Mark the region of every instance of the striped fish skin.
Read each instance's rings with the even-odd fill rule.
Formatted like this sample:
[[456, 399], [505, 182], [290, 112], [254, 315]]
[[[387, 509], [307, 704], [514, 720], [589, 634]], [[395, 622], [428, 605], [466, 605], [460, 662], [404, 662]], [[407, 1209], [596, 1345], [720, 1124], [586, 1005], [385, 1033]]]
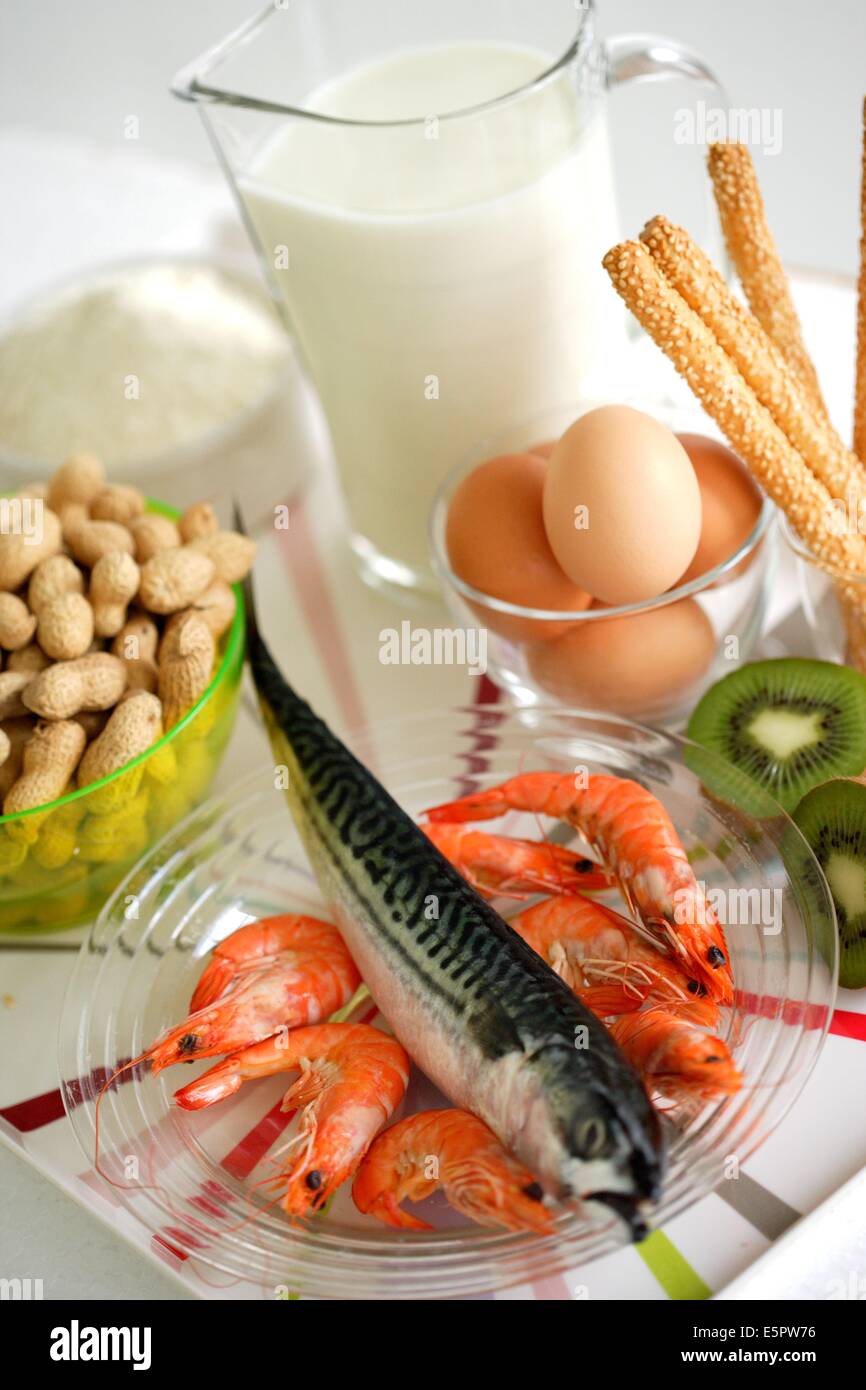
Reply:
[[326, 900], [375, 1001], [412, 1057], [453, 1103], [480, 1116], [556, 1198], [593, 1197], [619, 1213], [635, 1240], [646, 1234], [644, 1214], [659, 1190], [664, 1163], [660, 1123], [640, 1080], [605, 1029], [549, 967], [464, 880], [395, 801], [284, 680], [257, 631], [249, 592], [249, 657], [275, 755], [289, 770], [289, 806]]

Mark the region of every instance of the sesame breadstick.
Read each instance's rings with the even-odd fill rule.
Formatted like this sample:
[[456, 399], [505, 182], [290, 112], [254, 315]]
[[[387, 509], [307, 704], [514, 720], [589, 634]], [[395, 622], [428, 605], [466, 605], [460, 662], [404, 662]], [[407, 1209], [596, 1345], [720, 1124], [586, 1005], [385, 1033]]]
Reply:
[[[667, 356], [774, 502], [787, 514], [797, 535], [821, 561], [849, 573], [866, 574], [866, 544], [861, 536], [834, 525], [837, 515], [827, 488], [814, 475], [765, 406], [759, 400], [708, 327], [665, 278], [644, 243], [629, 240], [612, 248], [602, 261], [615, 288], [646, 331]], [[855, 604], [864, 602], [855, 586], [846, 586], [845, 592]]]
[[733, 143], [709, 145], [708, 166], [727, 247], [754, 315], [775, 343], [817, 410], [825, 416], [826, 410], [815, 370], [804, 344], [800, 324], [791, 296], [788, 281], [769, 227], [751, 155], [745, 145]]
[[854, 452], [866, 462], [866, 99], [863, 108], [863, 124], [860, 214], [861, 218], [860, 261], [858, 284], [857, 332], [854, 431]]
[[667, 279], [706, 324], [754, 392], [834, 499], [842, 500], [857, 515], [860, 497], [866, 498], [866, 469], [845, 445], [824, 414], [816, 411], [779, 351], [755, 317], [735, 297], [711, 261], [685, 230], [662, 217], [653, 218], [645, 227], [640, 236]]

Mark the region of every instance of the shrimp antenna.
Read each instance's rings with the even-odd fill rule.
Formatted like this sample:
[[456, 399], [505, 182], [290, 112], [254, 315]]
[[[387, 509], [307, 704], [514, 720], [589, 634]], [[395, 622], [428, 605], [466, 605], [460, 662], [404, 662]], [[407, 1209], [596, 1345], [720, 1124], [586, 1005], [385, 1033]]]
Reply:
[[[100, 1165], [99, 1151], [100, 1135], [100, 1108], [106, 1092], [121, 1075], [144, 1062], [147, 1058], [147, 1052], [144, 1052], [118, 1068], [110, 1075], [100, 1088], [96, 1100], [94, 1119], [94, 1167], [98, 1174], [111, 1185], [124, 1190], [130, 1186], [126, 1183], [118, 1182], [107, 1174]], [[136, 1187], [140, 1188], [141, 1184], [136, 1183]]]

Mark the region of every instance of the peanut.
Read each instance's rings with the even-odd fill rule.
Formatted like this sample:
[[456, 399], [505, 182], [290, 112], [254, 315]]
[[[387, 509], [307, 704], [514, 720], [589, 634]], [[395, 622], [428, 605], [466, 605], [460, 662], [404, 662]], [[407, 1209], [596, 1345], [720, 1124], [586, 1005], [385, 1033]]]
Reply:
[[107, 711], [83, 711], [74, 716], [75, 720], [83, 729], [88, 741], [96, 738], [103, 730], [109, 716]]
[[46, 668], [50, 664], [50, 660], [35, 642], [22, 648], [10, 654], [7, 664], [7, 671], [27, 672], [34, 676]]
[[144, 769], [147, 776], [162, 787], [169, 790], [177, 777], [178, 771], [177, 758], [174, 746], [171, 742], [167, 742], [150, 754], [144, 764]]
[[31, 809], [51, 801], [60, 796], [74, 772], [85, 747], [85, 732], [74, 721], [63, 720], [53, 723], [39, 723], [24, 746], [21, 773], [4, 798], [3, 813], [8, 815]]
[[10, 593], [0, 592], [0, 647], [10, 651], [16, 651], [27, 646], [31, 642], [36, 626], [36, 620], [22, 599]]
[[87, 568], [93, 568], [101, 557], [115, 551], [122, 551], [131, 555], [135, 547], [132, 535], [128, 529], [116, 522], [104, 520], [85, 520], [65, 528], [65, 534], [75, 559]]
[[4, 764], [10, 755], [11, 751], [11, 741], [8, 734], [0, 726], [0, 768]]
[[157, 626], [150, 616], [142, 612], [136, 612], [129, 616], [120, 632], [115, 636], [111, 646], [112, 653], [126, 660], [135, 660], [140, 659], [155, 661], [159, 637]]
[[77, 780], [80, 787], [93, 783], [126, 765], [153, 744], [162, 734], [162, 706], [156, 695], [141, 691], [132, 694], [114, 710], [103, 732], [88, 747], [78, 768]]
[[207, 556], [213, 561], [216, 578], [228, 584], [239, 582], [249, 573], [255, 555], [256, 545], [249, 537], [230, 531], [218, 531], [191, 542], [191, 548]]
[[[31, 861], [43, 869], [60, 870], [70, 863], [77, 846], [77, 829], [88, 808], [84, 798], [78, 798], [61, 805], [41, 822], [37, 839], [30, 852]], [[60, 795], [64, 797], [75, 790], [74, 782], [69, 782]]]
[[189, 606], [212, 581], [215, 576], [214, 565], [210, 558], [190, 547], [162, 551], [153, 556], [142, 566], [138, 601], [147, 609], [158, 614], [171, 614]]
[[15, 680], [29, 680], [26, 690], [26, 708], [46, 719], [68, 720], [80, 712], [108, 709], [118, 702], [127, 685], [127, 672], [123, 661], [109, 653], [97, 652], [67, 662], [59, 662], [33, 678], [14, 675]]
[[143, 792], [127, 803], [119, 814], [93, 815], [88, 816], [78, 836], [80, 856], [86, 863], [109, 863], [136, 858], [146, 846], [148, 841], [148, 830], [145, 818], [147, 799]]
[[63, 502], [58, 507], [58, 515], [60, 519], [64, 540], [68, 544], [70, 536], [77, 527], [89, 521], [89, 509], [81, 502]]
[[[4, 875], [20, 867], [25, 861], [28, 851], [26, 843], [17, 842], [10, 837], [7, 832], [0, 827], [0, 874]], [[25, 919], [15, 917], [8, 907], [4, 903], [4, 927], [8, 928]], [[26, 916], [30, 916], [29, 905]]]
[[171, 729], [196, 702], [204, 692], [210, 680], [215, 651], [215, 640], [205, 621], [194, 612], [190, 612], [163, 637], [159, 653], [159, 678], [158, 691], [163, 707], [163, 725], [166, 730]]
[[132, 486], [120, 484], [115, 484], [104, 487], [91, 502], [90, 514], [93, 519], [113, 521], [128, 526], [131, 521], [143, 514], [146, 500], [140, 490]]
[[214, 534], [219, 530], [219, 521], [213, 508], [209, 502], [198, 502], [192, 504], [185, 509], [178, 524], [180, 535], [185, 544]]
[[8, 747], [8, 752], [0, 764], [0, 802], [19, 775], [21, 767], [23, 748], [35, 728], [30, 717], [10, 719], [4, 722], [1, 733]]
[[236, 599], [231, 587], [221, 580], [216, 580], [195, 599], [191, 608], [171, 617], [166, 626], [166, 630], [176, 623], [187, 612], [194, 611], [205, 621], [215, 638], [219, 638], [231, 625], [235, 615]]
[[149, 615], [139, 612], [130, 616], [111, 644], [111, 651], [125, 662], [128, 676], [128, 693], [134, 690], [145, 690], [152, 693], [156, 692], [158, 677], [156, 656], [159, 634], [155, 623]]
[[[32, 504], [41, 506], [37, 517], [41, 522], [41, 535], [32, 536], [20, 531], [0, 532], [0, 590], [10, 592], [19, 589], [39, 563], [45, 558], [58, 552], [62, 544], [61, 522], [54, 512], [36, 502]], [[37, 525], [33, 530], [40, 531]]]
[[128, 680], [128, 689], [122, 697], [121, 701], [128, 699], [134, 692], [145, 691], [151, 693], [156, 693], [158, 685], [158, 669], [155, 663], [146, 659], [133, 659], [125, 661]]
[[126, 620], [127, 605], [137, 592], [140, 580], [140, 569], [130, 554], [121, 550], [102, 555], [92, 569], [90, 589], [90, 601], [93, 609], [94, 627], [95, 633], [101, 637], [115, 637], [121, 630]]
[[80, 503], [87, 506], [105, 486], [105, 476], [104, 469], [100, 461], [95, 455], [85, 452], [71, 454], [55, 472], [49, 482], [49, 505], [54, 508], [66, 503]]
[[31, 673], [8, 671], [0, 675], [0, 719], [4, 720], [28, 715], [29, 710], [23, 703], [21, 697], [24, 690], [34, 679]]
[[32, 613], [38, 616], [42, 608], [64, 593], [84, 593], [84, 576], [68, 555], [58, 554], [41, 561], [36, 567], [31, 575], [28, 587], [27, 602]]
[[60, 661], [68, 661], [82, 656], [89, 650], [94, 634], [94, 612], [88, 600], [79, 593], [69, 592], [59, 596], [41, 608], [38, 619], [37, 635], [39, 644], [46, 655]]
[[156, 513], [148, 513], [132, 521], [129, 527], [135, 546], [134, 555], [140, 565], [162, 550], [177, 548], [181, 545], [181, 537], [177, 526], [168, 518]]

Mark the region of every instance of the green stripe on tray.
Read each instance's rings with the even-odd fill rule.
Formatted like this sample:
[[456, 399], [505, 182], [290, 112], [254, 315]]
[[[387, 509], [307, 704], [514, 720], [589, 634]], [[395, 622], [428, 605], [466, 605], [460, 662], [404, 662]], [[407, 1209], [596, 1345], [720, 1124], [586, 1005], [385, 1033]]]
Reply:
[[637, 1252], [671, 1300], [690, 1301], [706, 1300], [712, 1296], [712, 1292], [668, 1237], [660, 1230], [654, 1232], [635, 1247]]

